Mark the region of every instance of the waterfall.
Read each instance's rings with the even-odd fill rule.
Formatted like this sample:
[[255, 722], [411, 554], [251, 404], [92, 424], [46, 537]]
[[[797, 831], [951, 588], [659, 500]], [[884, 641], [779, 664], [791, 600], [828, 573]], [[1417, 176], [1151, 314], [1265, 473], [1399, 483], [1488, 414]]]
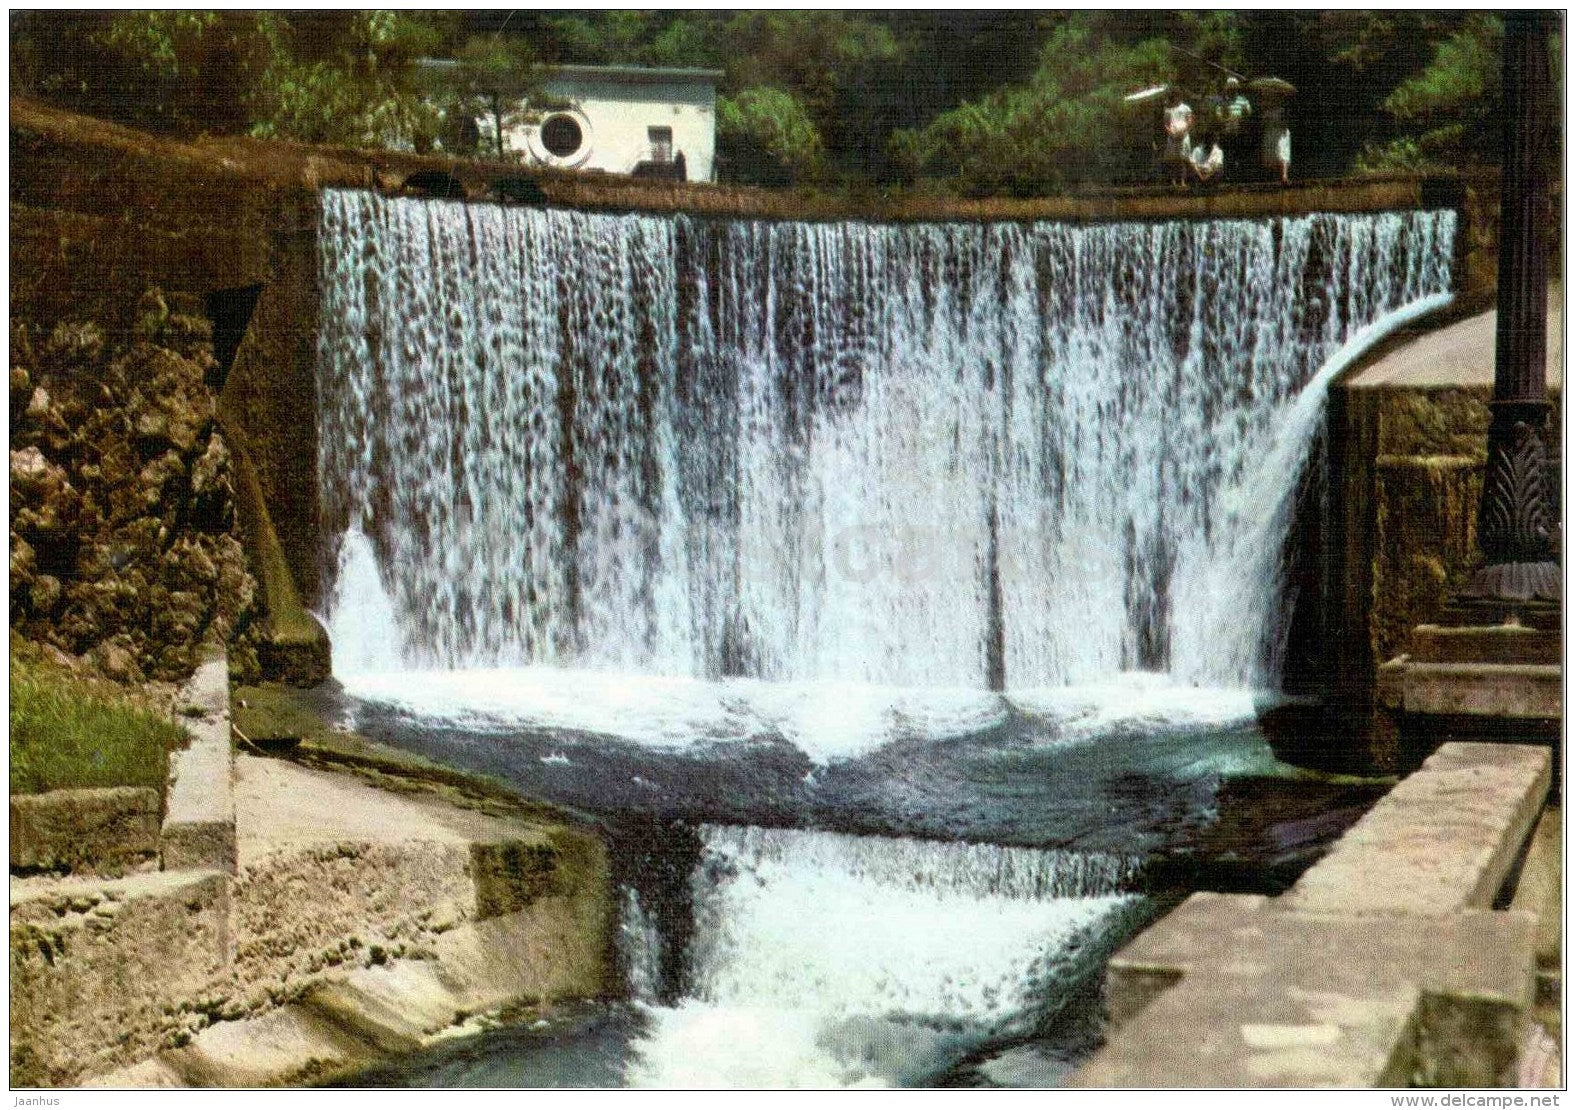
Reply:
[[1118, 891], [1133, 875], [1132, 863], [1117, 857], [799, 831], [710, 826], [701, 828], [702, 851], [692, 879], [695, 920], [689, 947], [684, 997], [674, 1007], [651, 1008], [649, 1031], [635, 1046], [627, 1079], [636, 1086], [828, 1086], [915, 1082], [984, 1041], [1026, 1034], [1055, 1012], [1071, 987], [1103, 959], [1099, 936], [1117, 934], [1120, 915], [1138, 900]]
[[338, 574], [341, 547], [365, 536], [390, 602], [396, 634], [328, 612], [346, 659], [379, 659], [363, 636], [396, 645], [402, 668], [465, 669], [551, 665], [706, 679], [724, 676], [981, 688], [1095, 683], [1132, 669], [1168, 672], [1185, 683], [1274, 685], [1282, 620], [1281, 566], [1290, 513], [1332, 356], [1364, 329], [1449, 290], [1453, 211], [1108, 225], [783, 223], [581, 213], [325, 192], [321, 228], [320, 471], [330, 606], [361, 607]]

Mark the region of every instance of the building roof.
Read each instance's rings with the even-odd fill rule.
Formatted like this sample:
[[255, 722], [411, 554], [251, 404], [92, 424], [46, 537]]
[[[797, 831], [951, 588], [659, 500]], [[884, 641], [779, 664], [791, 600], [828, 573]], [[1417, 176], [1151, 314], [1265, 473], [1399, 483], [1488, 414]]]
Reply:
[[[630, 84], [690, 82], [716, 84], [726, 73], [722, 70], [691, 68], [628, 66], [553, 65], [544, 67], [545, 79], [593, 80]], [[419, 58], [415, 63], [420, 67], [435, 70], [453, 70], [458, 68], [458, 61], [450, 58]]]
[[651, 83], [696, 82], [716, 83], [725, 75], [723, 70], [691, 68], [624, 66], [557, 65], [547, 68], [547, 78], [598, 80], [632, 84]]

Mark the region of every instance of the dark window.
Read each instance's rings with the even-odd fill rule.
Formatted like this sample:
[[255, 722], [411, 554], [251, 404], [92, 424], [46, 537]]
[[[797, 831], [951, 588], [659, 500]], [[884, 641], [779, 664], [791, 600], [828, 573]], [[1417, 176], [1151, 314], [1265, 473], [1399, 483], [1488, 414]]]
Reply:
[[558, 157], [566, 157], [573, 154], [580, 149], [583, 141], [583, 132], [578, 122], [570, 116], [561, 114], [549, 117], [541, 126], [540, 136], [543, 147], [551, 154]]
[[648, 127], [648, 138], [651, 149], [651, 159], [656, 162], [667, 163], [673, 161], [673, 133], [671, 127]]

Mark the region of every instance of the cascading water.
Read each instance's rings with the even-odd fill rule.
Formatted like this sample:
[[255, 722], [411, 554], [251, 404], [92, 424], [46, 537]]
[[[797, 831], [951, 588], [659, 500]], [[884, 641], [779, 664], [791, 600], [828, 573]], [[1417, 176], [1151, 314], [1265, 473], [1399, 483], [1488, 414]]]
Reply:
[[[327, 616], [339, 676], [357, 706], [436, 756], [509, 777], [526, 792], [611, 816], [650, 873], [626, 872], [618, 946], [640, 1018], [617, 1066], [632, 1084], [761, 1086], [924, 1083], [968, 1056], [1034, 1040], [1147, 909], [1122, 851], [1153, 853], [1207, 825], [1223, 777], [1272, 760], [1260, 736], [1241, 736], [1257, 688], [1275, 685], [1283, 643], [1287, 536], [1329, 379], [1380, 333], [1448, 299], [1455, 215], [1448, 211], [1208, 222], [871, 226], [602, 215], [326, 192], [323, 199], [319, 435]], [[821, 825], [879, 835], [759, 828], [749, 823]], [[994, 838], [1010, 844], [1081, 845], [1085, 853], [964, 842]], [[1123, 737], [1127, 744], [1060, 743], [1086, 736]]]
[[[1119, 892], [1134, 870], [1123, 858], [813, 832], [709, 826], [701, 829], [702, 853], [692, 879], [695, 922], [687, 954], [684, 998], [672, 1007], [648, 1007], [649, 1029], [634, 1045], [626, 1079], [637, 1086], [836, 1086], [914, 1082], [983, 1042], [1027, 1034], [1101, 958], [1101, 940], [1137, 899]], [[650, 966], [652, 955], [637, 945], [625, 958], [636, 969]], [[644, 922], [637, 905], [625, 922]]]
[[[1190, 685], [1274, 685], [1286, 517], [1316, 421], [1298, 401], [1327, 359], [1361, 329], [1449, 289], [1452, 211], [1187, 223], [867, 226], [600, 215], [402, 199], [331, 190], [323, 197], [320, 473], [329, 555], [337, 670], [365, 669], [397, 643], [401, 667], [455, 669], [545, 664], [700, 678], [834, 679], [906, 685], [1027, 688], [1102, 681], [1129, 670], [1161, 670]], [[385, 589], [395, 628], [339, 616], [379, 601], [346, 593], [351, 584]], [[340, 545], [363, 538], [382, 573], [343, 581]]]

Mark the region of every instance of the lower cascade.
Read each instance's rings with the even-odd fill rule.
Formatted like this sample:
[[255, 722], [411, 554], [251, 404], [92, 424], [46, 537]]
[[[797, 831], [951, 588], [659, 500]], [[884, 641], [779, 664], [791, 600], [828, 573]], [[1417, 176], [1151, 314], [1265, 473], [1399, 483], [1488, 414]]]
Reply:
[[1195, 686], [1274, 686], [1284, 631], [1283, 558], [1292, 505], [1317, 426], [1329, 361], [1354, 337], [1448, 293], [1455, 215], [1451, 210], [1112, 225], [774, 223], [524, 209], [330, 191], [323, 195], [319, 445], [330, 620], [340, 673], [552, 666], [704, 679], [840, 680], [910, 686], [1020, 689], [1104, 681], [1126, 670], [1158, 671]]
[[1100, 941], [1139, 899], [1120, 892], [1133, 867], [1119, 857], [747, 827], [702, 827], [701, 855], [692, 877], [693, 928], [686, 953], [683, 996], [663, 1007], [648, 992], [654, 976], [658, 938], [633, 892], [626, 892], [623, 957], [636, 998], [645, 1002], [646, 1029], [633, 1043], [624, 1078], [634, 1086], [754, 1087], [884, 1085], [924, 1080], [979, 1045], [1031, 1033], [1103, 959]]

